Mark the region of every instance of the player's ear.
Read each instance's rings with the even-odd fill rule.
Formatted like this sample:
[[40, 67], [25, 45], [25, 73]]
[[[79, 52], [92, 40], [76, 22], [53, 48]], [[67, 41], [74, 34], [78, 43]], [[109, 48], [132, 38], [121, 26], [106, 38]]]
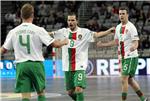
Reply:
[[77, 23], [78, 26], [79, 24], [79, 20], [78, 19], [76, 23]]

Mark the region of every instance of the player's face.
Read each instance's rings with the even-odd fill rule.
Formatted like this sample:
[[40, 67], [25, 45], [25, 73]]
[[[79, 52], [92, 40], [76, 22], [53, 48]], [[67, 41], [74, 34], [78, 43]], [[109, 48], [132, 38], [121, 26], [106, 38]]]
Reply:
[[68, 16], [68, 21], [67, 19], [68, 26], [73, 32], [77, 26], [77, 20], [75, 15], [71, 15], [73, 16]]
[[119, 10], [119, 17], [120, 21], [124, 24], [127, 23], [128, 19], [128, 15], [126, 10]]

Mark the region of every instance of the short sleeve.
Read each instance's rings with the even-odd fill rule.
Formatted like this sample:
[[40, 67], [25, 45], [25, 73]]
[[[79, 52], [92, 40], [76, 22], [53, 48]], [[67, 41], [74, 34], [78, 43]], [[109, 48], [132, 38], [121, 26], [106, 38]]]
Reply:
[[41, 30], [39, 36], [42, 42], [47, 46], [49, 46], [53, 41], [54, 43], [54, 40], [48, 33], [44, 28], [41, 28]]
[[139, 40], [139, 38], [137, 30], [135, 26], [133, 25], [131, 25], [130, 28], [129, 33], [130, 31], [132, 40]]
[[61, 39], [62, 40], [66, 38], [65, 33], [67, 33], [65, 30], [65, 28], [61, 28], [63, 29], [60, 29], [56, 31], [52, 32], [54, 33], [54, 38], [57, 39]]
[[3, 46], [5, 49], [9, 50], [13, 49], [12, 39], [13, 35], [12, 31], [10, 31], [7, 36]]
[[116, 27], [114, 35], [114, 40], [118, 40], [117, 33], [117, 27]]
[[90, 30], [87, 29], [87, 30], [84, 31], [88, 34], [86, 34], [86, 38], [88, 42], [94, 42], [95, 41], [94, 38], [94, 33], [97, 33]]

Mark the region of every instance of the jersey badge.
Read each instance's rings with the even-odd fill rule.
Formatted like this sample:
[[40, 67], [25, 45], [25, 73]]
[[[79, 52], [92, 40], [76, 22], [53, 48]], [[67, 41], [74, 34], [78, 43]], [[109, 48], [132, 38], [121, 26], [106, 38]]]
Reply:
[[80, 33], [78, 36], [79, 41], [80, 40], [82, 39], [82, 35]]
[[82, 68], [83, 68], [83, 66], [79, 66]]

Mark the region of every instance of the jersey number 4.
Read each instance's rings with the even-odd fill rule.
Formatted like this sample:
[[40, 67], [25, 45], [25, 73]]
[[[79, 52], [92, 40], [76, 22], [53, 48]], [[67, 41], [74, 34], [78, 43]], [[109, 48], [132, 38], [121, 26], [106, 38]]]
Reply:
[[19, 42], [21, 46], [26, 47], [28, 55], [29, 53], [30, 55], [30, 35], [26, 35], [26, 36], [19, 35]]

